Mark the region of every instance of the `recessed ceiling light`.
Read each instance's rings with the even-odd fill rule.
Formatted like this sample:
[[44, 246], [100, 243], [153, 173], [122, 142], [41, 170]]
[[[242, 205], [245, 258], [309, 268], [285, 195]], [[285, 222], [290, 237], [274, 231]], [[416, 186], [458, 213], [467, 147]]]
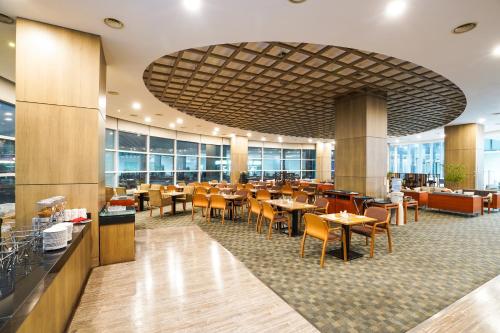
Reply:
[[122, 111], [119, 109], [117, 109], [117, 112], [120, 113]]
[[170, 122], [169, 127], [173, 129], [174, 128], [176, 127], [175, 123], [171, 123]]
[[394, 18], [399, 16], [402, 15], [406, 8], [406, 2], [403, 0], [394, 0], [389, 2], [386, 6], [385, 13], [387, 17]]
[[15, 48], [16, 44], [12, 41], [9, 41], [8, 44], [9, 47], [14, 48]]
[[266, 137], [261, 137], [261, 141], [266, 141]]
[[214, 129], [215, 132], [218, 132], [219, 130], [218, 126], [217, 128], [216, 126]]
[[152, 119], [150, 118], [152, 117], [146, 117], [144, 118], [145, 122], [150, 123]]
[[236, 137], [235, 136], [235, 133], [231, 133], [230, 136], [232, 138]]
[[157, 113], [154, 115], [159, 117], [164, 115], [160, 113]]
[[13, 18], [7, 15], [0, 13], [0, 23], [8, 24], [12, 24], [16, 21]]
[[10, 112], [6, 112], [5, 111], [4, 116], [11, 116], [14, 114]]
[[294, 4], [298, 4], [303, 3], [307, 0], [290, 0], [288, 1]]
[[401, 141], [398, 139], [396, 139], [395, 142], [398, 143]]
[[478, 121], [478, 123], [482, 123], [481, 124], [485, 122], [485, 118], [479, 118]]
[[310, 137], [308, 140], [309, 143], [312, 143], [313, 141]]
[[219, 133], [216, 131], [212, 131], [212, 135], [215, 136]]
[[111, 95], [119, 95], [119, 92], [115, 91], [108, 91], [107, 93]]
[[109, 18], [109, 17], [104, 19], [104, 23], [109, 27], [115, 29], [122, 29], [124, 26], [123, 22], [120, 21], [120, 20], [113, 18]]
[[478, 23], [473, 22], [469, 22], [458, 26], [453, 29], [452, 32], [456, 34], [459, 34], [468, 32], [476, 28], [477, 24]]
[[135, 110], [140, 110], [142, 106], [141, 105], [139, 102], [133, 102], [132, 104], [132, 108]]
[[139, 116], [136, 114], [130, 114], [130, 116], [135, 117]]
[[442, 133], [441, 138], [445, 138], [446, 136], [447, 135], [443, 134]]
[[4, 120], [9, 122], [13, 120], [12, 118], [8, 117], [6, 118], [4, 118]]
[[423, 137], [421, 135], [417, 135], [417, 139], [421, 139]]
[[283, 142], [283, 138], [280, 136], [279, 135], [278, 140], [279, 142]]
[[177, 124], [183, 124], [183, 119], [181, 118], [177, 118], [176, 120]]
[[334, 140], [330, 143], [334, 145], [335, 144], [335, 140]]
[[492, 55], [498, 57], [500, 57], [500, 45], [498, 45], [494, 47], [492, 51]]
[[200, 9], [201, 7], [201, 0], [183, 0], [183, 4], [185, 8], [186, 9], [190, 11], [196, 11]]
[[251, 137], [252, 135], [251, 131], [250, 133], [249, 131], [246, 135], [248, 136], [246, 137]]

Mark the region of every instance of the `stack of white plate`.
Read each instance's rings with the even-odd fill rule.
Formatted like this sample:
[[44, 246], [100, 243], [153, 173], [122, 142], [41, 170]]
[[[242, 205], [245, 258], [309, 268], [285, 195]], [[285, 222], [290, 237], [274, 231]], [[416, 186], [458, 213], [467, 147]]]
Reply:
[[74, 223], [68, 222], [64, 222], [60, 224], [64, 225], [67, 229], [67, 242], [70, 242], [72, 240], [73, 224]]
[[68, 238], [68, 229], [65, 225], [61, 224], [57, 224], [53, 226], [44, 230], [43, 233], [43, 250], [54, 250], [63, 248], [67, 246]]

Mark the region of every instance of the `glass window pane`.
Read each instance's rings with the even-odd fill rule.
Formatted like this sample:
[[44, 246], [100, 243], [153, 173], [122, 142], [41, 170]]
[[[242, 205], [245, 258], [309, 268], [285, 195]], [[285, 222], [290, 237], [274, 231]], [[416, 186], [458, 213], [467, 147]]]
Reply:
[[115, 178], [116, 174], [114, 173], [106, 173], [105, 176], [105, 185], [108, 186], [112, 187], [116, 187], [116, 183]]
[[221, 174], [221, 172], [219, 171], [215, 172], [205, 171], [201, 173], [201, 180], [202, 182], [206, 181], [210, 181], [215, 180], [218, 182], [219, 182]]
[[283, 149], [283, 158], [286, 159], [300, 159], [301, 153], [300, 149]]
[[106, 129], [105, 138], [105, 148], [108, 149], [115, 149], [115, 139], [116, 131], [112, 129]]
[[15, 141], [13, 140], [4, 139], [0, 139], [0, 161], [13, 162], [15, 161]]
[[146, 154], [129, 153], [123, 152], [119, 152], [119, 171], [146, 171]]
[[211, 156], [220, 157], [221, 155], [221, 147], [220, 145], [206, 144], [201, 144], [201, 155], [204, 156]]
[[248, 158], [251, 159], [261, 159], [262, 157], [262, 148], [260, 147], [248, 147]]
[[227, 171], [229, 172], [231, 168], [231, 161], [232, 160], [224, 158], [226, 159], [222, 159], [222, 169], [223, 171]]
[[198, 170], [198, 157], [194, 156], [177, 156], [177, 170]]
[[230, 145], [224, 145], [223, 148], [223, 157], [227, 157], [228, 158], [230, 157], [230, 153], [231, 149]]
[[302, 178], [305, 179], [314, 179], [316, 178], [315, 175], [316, 174], [315, 171], [303, 171], [302, 174]]
[[115, 152], [106, 151], [105, 154], [105, 171], [115, 171]]
[[300, 171], [287, 171], [288, 177], [289, 178], [301, 179], [300, 178]]
[[198, 143], [189, 142], [185, 141], [177, 141], [177, 154], [180, 155], [198, 155]]
[[1, 176], [0, 174], [0, 204], [9, 203], [14, 203], [15, 201], [15, 177], [13, 176]]
[[279, 172], [273, 171], [265, 171], [263, 177], [264, 180], [270, 180], [275, 179], [275, 178]]
[[118, 177], [118, 183], [120, 187], [124, 187], [128, 189], [137, 187], [141, 184], [146, 183], [146, 172], [138, 172], [136, 173], [120, 173]]
[[260, 159], [257, 160], [253, 159], [249, 159], [248, 162], [248, 170], [249, 172], [258, 171], [260, 172], [262, 169], [262, 160]]
[[122, 150], [135, 151], [142, 152], [146, 152], [146, 140], [147, 136], [139, 134], [123, 132], [119, 132], [119, 149]]
[[216, 158], [202, 157], [201, 160], [201, 170], [220, 170], [221, 166], [221, 160], [220, 158]]
[[150, 184], [159, 184], [170, 185], [174, 183], [174, 173], [172, 172], [151, 172], [149, 176], [149, 180]]
[[149, 170], [152, 171], [173, 171], [174, 169], [174, 157], [170, 155], [150, 155], [149, 160]]
[[314, 160], [303, 160], [302, 163], [302, 170], [315, 170], [316, 168], [316, 161]]
[[177, 182], [182, 181], [187, 182], [185, 183], [193, 182], [197, 182], [198, 180], [198, 172], [177, 172]]
[[263, 169], [266, 170], [273, 170], [277, 171], [281, 170], [281, 160], [277, 159], [270, 159], [268, 160], [263, 160]]
[[230, 172], [228, 171], [224, 171], [222, 175], [222, 179], [228, 182], [230, 182]]
[[154, 153], [169, 154], [174, 154], [174, 140], [172, 139], [163, 138], [151, 136], [150, 139], [150, 152]]
[[15, 106], [6, 102], [0, 101], [0, 135], [4, 136], [15, 137]]
[[262, 172], [260, 171], [250, 171], [249, 169], [248, 174], [249, 181], [250, 180], [261, 180], [262, 176]]
[[281, 149], [279, 148], [264, 148], [264, 158], [271, 159], [281, 159]]
[[288, 171], [291, 170], [298, 170], [300, 171], [301, 164], [300, 160], [284, 160], [284, 165], [283, 169]]
[[316, 159], [316, 151], [312, 149], [303, 149], [302, 152], [302, 158], [305, 159]]

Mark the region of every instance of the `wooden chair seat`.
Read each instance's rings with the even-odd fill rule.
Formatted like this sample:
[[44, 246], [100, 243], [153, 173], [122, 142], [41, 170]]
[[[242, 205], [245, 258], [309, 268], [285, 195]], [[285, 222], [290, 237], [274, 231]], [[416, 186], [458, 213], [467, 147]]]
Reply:
[[351, 231], [354, 233], [362, 235], [369, 237], [371, 237], [372, 231], [375, 229], [375, 233], [379, 234], [384, 233], [386, 233], [386, 230], [382, 228], [375, 228], [373, 226], [369, 225], [356, 225], [351, 227]]

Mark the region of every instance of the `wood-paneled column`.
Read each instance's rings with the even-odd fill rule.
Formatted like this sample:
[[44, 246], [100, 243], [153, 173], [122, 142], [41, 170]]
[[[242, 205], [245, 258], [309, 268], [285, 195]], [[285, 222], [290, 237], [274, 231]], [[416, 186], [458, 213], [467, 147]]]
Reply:
[[238, 182], [239, 178], [241, 172], [248, 172], [248, 138], [240, 136], [233, 136], [231, 139], [231, 175], [230, 179], [233, 184]]
[[317, 178], [323, 181], [330, 180], [331, 178], [331, 167], [332, 147], [332, 143], [326, 143], [318, 142], [316, 145], [316, 178]]
[[94, 266], [99, 264], [98, 211], [104, 203], [104, 140], [106, 92], [106, 66], [100, 36], [19, 18], [16, 27], [16, 224], [31, 225], [31, 219], [35, 214], [35, 202], [44, 198], [57, 195], [66, 196], [68, 208], [85, 208], [92, 213], [92, 262]]
[[480, 124], [460, 124], [462, 125], [445, 126], [445, 138], [444, 143], [445, 147], [444, 160], [445, 164], [461, 164], [465, 166], [466, 172], [466, 177], [463, 183], [458, 185], [458, 188], [474, 189], [482, 189], [484, 185], [484, 168], [483, 164], [484, 156], [484, 126]]
[[355, 191], [376, 197], [383, 197], [386, 193], [385, 181], [388, 167], [387, 162], [387, 106], [385, 96], [371, 91], [365, 91], [344, 96], [337, 99], [335, 103], [336, 116], [335, 173], [336, 189]]

